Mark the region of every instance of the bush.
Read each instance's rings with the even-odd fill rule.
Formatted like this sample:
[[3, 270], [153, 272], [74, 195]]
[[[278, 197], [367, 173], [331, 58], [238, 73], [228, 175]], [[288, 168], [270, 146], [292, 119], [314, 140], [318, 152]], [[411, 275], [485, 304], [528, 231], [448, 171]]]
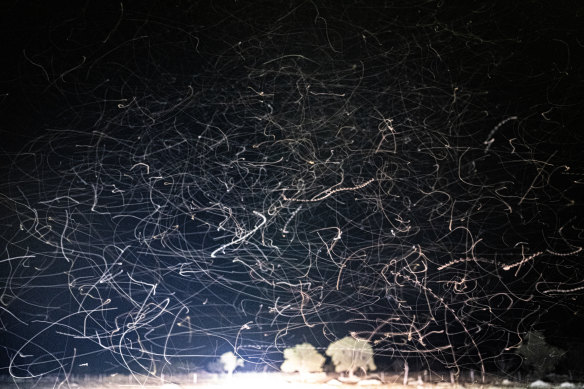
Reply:
[[531, 331], [526, 335], [525, 342], [517, 349], [517, 353], [523, 357], [525, 364], [533, 370], [537, 378], [542, 378], [548, 373], [552, 372], [556, 367], [560, 361], [561, 357], [566, 353], [563, 350], [557, 347], [547, 344], [543, 333], [539, 331]]
[[227, 373], [229, 377], [231, 377], [235, 369], [240, 366], [243, 366], [244, 362], [241, 358], [239, 358], [232, 352], [227, 352], [222, 354], [219, 360], [223, 367], [223, 370]]
[[281, 371], [289, 373], [299, 371], [302, 375], [311, 372], [322, 372], [322, 367], [326, 359], [309, 343], [303, 343], [284, 350], [284, 362], [281, 366]]

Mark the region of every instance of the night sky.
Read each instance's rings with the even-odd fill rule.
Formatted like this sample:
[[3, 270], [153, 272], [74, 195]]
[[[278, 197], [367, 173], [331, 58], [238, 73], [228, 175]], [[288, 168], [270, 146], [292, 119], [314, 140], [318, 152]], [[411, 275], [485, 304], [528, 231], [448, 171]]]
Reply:
[[308, 341], [322, 352], [331, 342], [349, 335], [371, 341], [380, 370], [406, 359], [414, 368], [458, 371], [482, 370], [510, 375], [523, 370], [515, 352], [529, 331], [541, 331], [549, 343], [566, 351], [558, 373], [581, 373], [584, 362], [584, 130], [584, 62], [584, 3], [547, 1], [254, 1], [30, 2], [8, 0], [0, 6], [0, 373], [21, 377], [49, 374], [131, 372], [143, 374], [203, 368], [221, 353], [233, 350], [246, 361], [246, 370], [278, 369], [284, 348]]

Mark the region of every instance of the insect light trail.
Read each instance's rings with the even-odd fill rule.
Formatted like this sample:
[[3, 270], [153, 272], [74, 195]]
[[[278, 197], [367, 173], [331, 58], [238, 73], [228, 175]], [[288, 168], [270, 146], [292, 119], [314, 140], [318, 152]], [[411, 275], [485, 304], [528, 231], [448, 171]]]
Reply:
[[[54, 39], [49, 54], [28, 45], [15, 59], [31, 75], [16, 82], [36, 105], [37, 129], [18, 150], [6, 150], [1, 187], [2, 233], [0, 316], [6, 342], [3, 353], [12, 377], [32, 377], [50, 373], [69, 374], [73, 366], [155, 375], [182, 364], [204, 365], [223, 351], [234, 351], [252, 366], [279, 368], [283, 349], [308, 340], [321, 348], [350, 333], [374, 343], [376, 358], [411, 361], [431, 369], [486, 369], [503, 360], [528, 330], [544, 320], [548, 307], [577, 307], [582, 297], [580, 189], [582, 173], [575, 151], [580, 141], [559, 115], [567, 104], [553, 104], [537, 93], [518, 100], [503, 101], [494, 91], [510, 90], [516, 85], [561, 82], [560, 77], [540, 80], [537, 73], [514, 74], [498, 65], [524, 61], [508, 55], [517, 40], [532, 42], [529, 31], [512, 36], [470, 34], [465, 26], [442, 24], [442, 10], [421, 3], [374, 13], [355, 4], [333, 6], [304, 3], [293, 9], [257, 9], [236, 4], [199, 13], [158, 10], [167, 17], [144, 14], [125, 5], [105, 11], [98, 40], [75, 23], [85, 20], [80, 12], [47, 28]], [[496, 31], [504, 22], [491, 18], [496, 9], [488, 6], [461, 15], [479, 31]], [[64, 29], [72, 39], [60, 41]]]

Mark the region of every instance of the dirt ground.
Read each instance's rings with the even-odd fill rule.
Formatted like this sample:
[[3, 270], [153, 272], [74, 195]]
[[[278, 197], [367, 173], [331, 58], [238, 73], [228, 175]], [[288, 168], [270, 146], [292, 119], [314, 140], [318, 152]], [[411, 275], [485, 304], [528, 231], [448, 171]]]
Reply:
[[[127, 389], [150, 388], [173, 389], [231, 388], [240, 389], [285, 389], [354, 388], [365, 387], [376, 388], [409, 389], [521, 389], [530, 387], [531, 382], [515, 382], [491, 376], [486, 378], [486, 383], [457, 382], [453, 384], [445, 380], [446, 376], [427, 377], [428, 382], [423, 382], [418, 378], [410, 379], [409, 385], [403, 385], [403, 375], [378, 373], [355, 381], [347, 381], [336, 375], [315, 374], [308, 376], [304, 376], [275, 373], [243, 373], [235, 374], [230, 378], [222, 375], [205, 373], [191, 373], [174, 376], [150, 377], [126, 375], [98, 375], [72, 376], [67, 379], [49, 376], [38, 379], [22, 379], [14, 380], [9, 377], [3, 377], [0, 381], [0, 389], [16, 388], [23, 389], [107, 389], [122, 388]], [[548, 387], [541, 386], [536, 389], [584, 389], [584, 384], [551, 383]]]

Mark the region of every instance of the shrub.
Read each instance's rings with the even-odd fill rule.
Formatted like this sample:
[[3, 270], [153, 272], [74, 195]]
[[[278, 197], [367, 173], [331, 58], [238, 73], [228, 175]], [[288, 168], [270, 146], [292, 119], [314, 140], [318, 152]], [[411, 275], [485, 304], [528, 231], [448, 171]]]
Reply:
[[547, 344], [543, 333], [539, 331], [530, 331], [527, 335], [523, 344], [517, 349], [517, 353], [523, 357], [524, 361], [534, 372], [537, 376], [537, 378], [542, 378], [548, 373], [552, 372], [556, 367], [565, 352], [560, 348]]
[[220, 356], [219, 360], [223, 367], [223, 370], [227, 373], [229, 377], [231, 377], [235, 369], [240, 366], [243, 366], [244, 362], [241, 358], [239, 358], [232, 352], [226, 352]]
[[284, 350], [284, 358], [285, 360], [281, 366], [281, 371], [289, 373], [297, 371], [303, 374], [311, 372], [321, 372], [325, 359], [310, 343], [303, 343]]

